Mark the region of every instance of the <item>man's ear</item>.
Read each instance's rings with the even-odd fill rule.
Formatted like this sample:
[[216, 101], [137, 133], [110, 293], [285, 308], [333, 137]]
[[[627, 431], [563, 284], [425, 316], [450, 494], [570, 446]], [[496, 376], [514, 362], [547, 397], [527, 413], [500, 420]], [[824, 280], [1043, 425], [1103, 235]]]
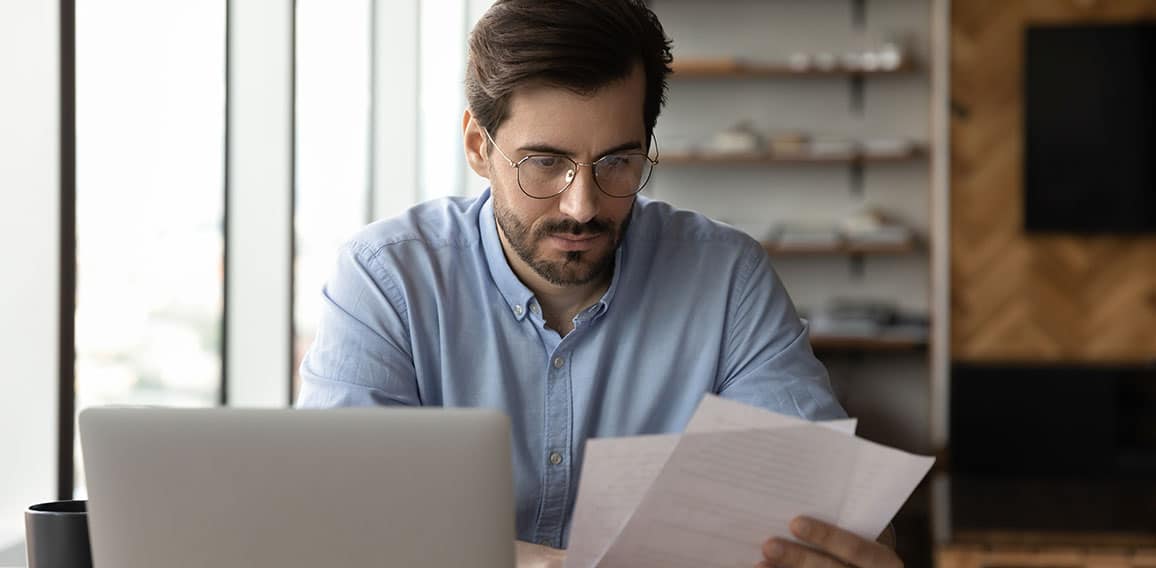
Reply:
[[489, 179], [489, 165], [487, 151], [486, 136], [477, 121], [473, 119], [471, 111], [467, 108], [464, 113], [462, 122], [464, 151], [468, 163], [473, 171], [482, 178]]

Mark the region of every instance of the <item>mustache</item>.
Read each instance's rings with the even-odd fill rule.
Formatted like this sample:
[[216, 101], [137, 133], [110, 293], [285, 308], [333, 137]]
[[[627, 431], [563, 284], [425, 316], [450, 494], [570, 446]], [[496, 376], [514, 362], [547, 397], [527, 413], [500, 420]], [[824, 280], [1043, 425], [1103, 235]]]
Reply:
[[557, 234], [568, 234], [578, 236], [589, 234], [597, 234], [609, 232], [612, 226], [609, 221], [602, 219], [594, 219], [585, 223], [579, 223], [573, 220], [566, 219], [544, 223], [537, 231], [538, 236], [541, 237]]

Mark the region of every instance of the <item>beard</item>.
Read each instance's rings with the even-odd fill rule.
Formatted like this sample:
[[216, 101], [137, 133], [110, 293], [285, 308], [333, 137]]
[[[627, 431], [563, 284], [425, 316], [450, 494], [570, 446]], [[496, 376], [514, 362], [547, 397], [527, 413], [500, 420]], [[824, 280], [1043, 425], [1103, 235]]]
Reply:
[[[546, 281], [557, 286], [577, 286], [584, 285], [609, 275], [613, 270], [616, 252], [629, 224], [630, 212], [618, 226], [606, 219], [595, 218], [586, 223], [579, 223], [570, 219], [547, 221], [536, 227], [532, 227], [523, 222], [511, 211], [502, 206], [495, 199], [494, 208], [496, 221], [516, 255]], [[609, 245], [603, 248], [584, 251], [564, 251], [562, 260], [547, 259], [540, 250], [542, 241], [558, 233], [578, 236], [589, 235], [604, 235]]]

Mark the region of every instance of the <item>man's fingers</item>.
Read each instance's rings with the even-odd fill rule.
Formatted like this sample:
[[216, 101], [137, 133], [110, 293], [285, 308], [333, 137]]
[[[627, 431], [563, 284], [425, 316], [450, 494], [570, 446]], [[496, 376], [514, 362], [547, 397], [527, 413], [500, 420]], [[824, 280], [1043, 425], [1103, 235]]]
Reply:
[[772, 539], [764, 543], [763, 552], [765, 559], [759, 566], [782, 568], [847, 568], [844, 564], [827, 555], [799, 544], [779, 539]]
[[894, 552], [882, 544], [864, 539], [855, 534], [826, 523], [805, 517], [798, 517], [791, 521], [791, 530], [800, 540], [812, 544], [845, 563], [854, 566], [874, 568], [902, 568], [902, 562]]

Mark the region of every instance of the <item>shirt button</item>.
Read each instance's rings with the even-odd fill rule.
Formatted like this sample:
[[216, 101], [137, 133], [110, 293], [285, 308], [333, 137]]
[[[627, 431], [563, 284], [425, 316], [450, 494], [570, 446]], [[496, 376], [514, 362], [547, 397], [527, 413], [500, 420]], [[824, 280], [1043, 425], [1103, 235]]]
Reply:
[[530, 311], [534, 314], [536, 315], [540, 313], [540, 309], [538, 305], [536, 304], [531, 304], [530, 307]]
[[556, 357], [553, 361], [553, 365], [556, 369], [560, 369], [564, 366], [565, 362], [563, 358], [561, 357]]
[[515, 305], [514, 310], [515, 315], [519, 317], [523, 315], [524, 311], [523, 306], [519, 304], [520, 305]]
[[560, 465], [563, 461], [563, 456], [558, 452], [552, 452], [549, 456], [549, 462], [553, 465]]

